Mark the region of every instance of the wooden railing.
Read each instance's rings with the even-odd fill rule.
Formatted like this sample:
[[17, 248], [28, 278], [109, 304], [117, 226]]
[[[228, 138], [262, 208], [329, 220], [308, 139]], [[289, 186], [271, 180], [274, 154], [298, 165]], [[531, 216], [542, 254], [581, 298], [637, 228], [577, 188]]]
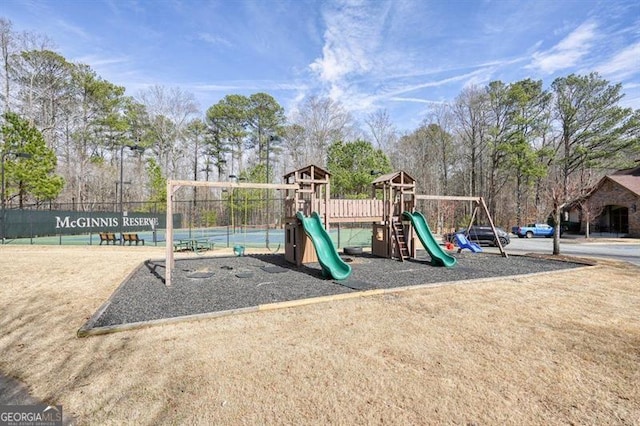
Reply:
[[[343, 199], [330, 199], [328, 209], [330, 222], [365, 221], [378, 221], [383, 219], [383, 201], [374, 199], [353, 200]], [[309, 216], [313, 211], [317, 212], [321, 216], [325, 216], [325, 205], [323, 200], [315, 200], [313, 208], [309, 202], [301, 201], [298, 206], [294, 206], [294, 200], [285, 200], [285, 210], [287, 217], [294, 217], [297, 211], [302, 211], [305, 216]]]
[[356, 219], [369, 218], [380, 218], [377, 220], [382, 220], [383, 210], [383, 204], [382, 200], [370, 199], [355, 200], [341, 199], [331, 199], [329, 202], [329, 219], [341, 219], [352, 218]]

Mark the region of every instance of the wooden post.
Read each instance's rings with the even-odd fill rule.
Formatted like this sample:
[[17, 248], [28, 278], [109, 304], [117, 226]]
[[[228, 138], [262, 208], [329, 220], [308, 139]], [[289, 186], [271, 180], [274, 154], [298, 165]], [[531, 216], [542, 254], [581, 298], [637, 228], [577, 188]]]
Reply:
[[165, 271], [165, 286], [171, 286], [171, 273], [174, 266], [173, 243], [173, 185], [171, 180], [168, 180], [166, 189], [167, 193], [166, 220], [166, 231], [165, 240], [166, 248]]
[[474, 221], [477, 214], [478, 206], [475, 206], [473, 210], [473, 212], [469, 223], [467, 227], [468, 232], [472, 226]]
[[495, 237], [496, 237], [496, 241], [497, 243], [502, 256], [506, 258], [508, 258], [508, 256], [503, 247], [501, 242], [494, 225], [493, 221], [486, 205], [483, 198], [479, 197], [480, 202], [486, 214]]
[[330, 217], [333, 213], [331, 209], [330, 198], [330, 182], [326, 181], [328, 182], [324, 185], [325, 190], [324, 195], [325, 195], [324, 199], [325, 211], [325, 228], [328, 232], [330, 228]]

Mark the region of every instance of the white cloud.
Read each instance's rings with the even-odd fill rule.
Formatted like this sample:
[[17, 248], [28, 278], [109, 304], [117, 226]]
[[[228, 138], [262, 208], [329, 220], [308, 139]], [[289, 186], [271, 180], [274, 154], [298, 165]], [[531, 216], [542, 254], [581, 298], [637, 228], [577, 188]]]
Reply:
[[324, 36], [325, 43], [322, 52], [322, 57], [315, 60], [310, 66], [311, 70], [318, 75], [321, 81], [331, 84], [337, 84], [341, 80], [353, 74], [361, 74], [370, 70], [372, 66], [371, 58], [375, 57], [380, 35], [378, 30], [382, 27], [376, 21], [380, 19], [371, 15], [369, 9], [356, 4], [348, 4], [338, 9], [326, 10], [324, 16], [327, 27]]
[[237, 81], [228, 81], [224, 84], [192, 83], [187, 84], [181, 83], [181, 85], [192, 91], [199, 92], [216, 92], [227, 93], [231, 92], [264, 91], [291, 91], [295, 92], [300, 90], [306, 86], [296, 83], [284, 82], [265, 80], [239, 80]]
[[387, 25], [389, 2], [363, 2], [359, 0], [339, 0], [327, 5], [322, 12], [326, 28], [324, 32], [324, 43], [321, 56], [312, 61], [309, 68], [316, 81], [314, 93], [322, 92], [334, 101], [339, 102], [350, 111], [369, 111], [374, 109], [379, 98], [374, 89], [368, 85], [372, 81], [379, 81], [373, 76], [388, 70], [384, 63], [389, 54], [384, 45], [383, 34]]
[[113, 65], [126, 64], [130, 63], [131, 58], [127, 56], [111, 57], [103, 57], [95, 55], [88, 55], [77, 58], [75, 58], [74, 61], [85, 64], [89, 64], [93, 68], [98, 68], [105, 67]]
[[551, 74], [559, 70], [566, 69], [575, 66], [589, 51], [592, 45], [592, 41], [596, 38], [596, 33], [597, 25], [593, 22], [586, 22], [581, 25], [556, 45], [547, 51], [539, 52], [534, 52], [532, 63], [526, 68], [532, 68], [537, 69], [547, 74]]
[[208, 33], [202, 32], [197, 35], [198, 39], [210, 44], [215, 45], [221, 45], [227, 47], [231, 47], [232, 43], [228, 40], [223, 37]]
[[427, 104], [443, 104], [447, 102], [443, 101], [437, 101], [419, 98], [403, 97], [392, 97], [387, 99], [390, 101], [399, 102], [400, 102]]
[[449, 85], [449, 84], [466, 80], [468, 86], [469, 82], [482, 80], [483, 81], [487, 80], [488, 70], [485, 68], [459, 75], [455, 75], [438, 80], [433, 80], [422, 83], [405, 85], [397, 88], [391, 93], [394, 96], [401, 94], [419, 90], [421, 89], [439, 87]]
[[640, 42], [637, 42], [616, 53], [608, 62], [604, 63], [597, 67], [597, 71], [607, 78], [612, 79], [620, 80], [640, 72]]
[[57, 19], [56, 26], [70, 36], [83, 39], [84, 40], [88, 40], [92, 39], [92, 35], [87, 31], [83, 28], [77, 25], [75, 25], [65, 20]]

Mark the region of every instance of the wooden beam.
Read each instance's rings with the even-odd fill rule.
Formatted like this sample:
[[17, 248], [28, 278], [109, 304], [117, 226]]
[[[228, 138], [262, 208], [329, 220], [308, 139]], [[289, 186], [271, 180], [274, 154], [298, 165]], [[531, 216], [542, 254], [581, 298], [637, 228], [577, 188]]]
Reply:
[[481, 197], [463, 196], [451, 196], [429, 195], [423, 195], [417, 194], [414, 198], [421, 200], [441, 200], [464, 201], [469, 201], [480, 202]]
[[295, 180], [298, 183], [329, 183], [329, 180], [327, 179], [308, 179], [300, 178]]
[[290, 189], [294, 190], [299, 188], [299, 184], [273, 184], [261, 183], [225, 182], [217, 182], [195, 181], [171, 180], [168, 183], [176, 187], [181, 187], [185, 186], [196, 187], [229, 188], [265, 189]]
[[382, 218], [381, 216], [375, 216], [371, 217], [328, 217], [330, 223], [365, 223], [367, 222], [372, 223], [376, 223], [381, 222]]
[[173, 239], [173, 199], [174, 189], [170, 179], [167, 183], [167, 193], [166, 216], [166, 230], [165, 241], [166, 245], [165, 252], [166, 253], [165, 260], [165, 284], [167, 287], [171, 286], [172, 274], [172, 270], [174, 266]]

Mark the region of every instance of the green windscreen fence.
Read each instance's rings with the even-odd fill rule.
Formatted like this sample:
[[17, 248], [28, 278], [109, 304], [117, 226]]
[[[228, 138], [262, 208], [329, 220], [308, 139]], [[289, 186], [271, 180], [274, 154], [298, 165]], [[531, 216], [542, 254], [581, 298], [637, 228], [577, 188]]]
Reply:
[[[102, 232], [124, 233], [129, 232], [147, 232], [166, 228], [166, 217], [165, 213], [101, 212], [87, 212], [56, 210], [5, 210], [0, 219], [0, 235], [6, 239], [17, 239], [94, 234]], [[182, 214], [174, 214], [173, 219], [174, 226], [182, 227]]]
[[[118, 204], [95, 204], [92, 211], [85, 209], [81, 212], [72, 204], [56, 206], [52, 208], [5, 209], [1, 225], [4, 244], [87, 245], [101, 244], [100, 233], [113, 233], [120, 244], [123, 233], [136, 233], [148, 244], [162, 245], [166, 244], [166, 215], [162, 205], [154, 205], [147, 202], [126, 202], [122, 213]], [[265, 248], [273, 251], [284, 250], [285, 201], [281, 195], [267, 198], [263, 194], [236, 190], [214, 194], [199, 191], [196, 199], [173, 201], [173, 244], [186, 240], [202, 240], [215, 249], [238, 245], [254, 248]], [[359, 246], [370, 246], [372, 235], [371, 223], [332, 223], [329, 232], [336, 247]], [[193, 192], [183, 191], [188, 195]]]

